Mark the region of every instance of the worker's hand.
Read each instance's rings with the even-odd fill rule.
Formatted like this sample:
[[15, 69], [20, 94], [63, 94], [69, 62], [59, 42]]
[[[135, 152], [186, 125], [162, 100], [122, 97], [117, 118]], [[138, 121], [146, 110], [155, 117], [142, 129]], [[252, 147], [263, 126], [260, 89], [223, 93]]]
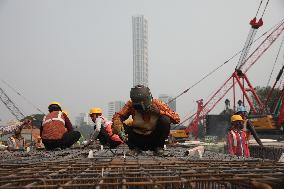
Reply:
[[94, 141], [89, 139], [83, 146], [83, 148], [85, 148], [93, 143]]
[[123, 124], [121, 121], [114, 121], [113, 125], [112, 126], [112, 131], [114, 134], [118, 134], [123, 131], [124, 133], [124, 129]]
[[118, 133], [119, 136], [125, 143], [128, 139], [128, 135], [126, 135], [124, 131], [122, 131]]
[[123, 141], [124, 143], [128, 142], [128, 134], [126, 134], [124, 140]]
[[159, 116], [160, 112], [159, 108], [155, 105], [151, 105], [149, 109], [149, 112], [156, 114], [158, 114]]

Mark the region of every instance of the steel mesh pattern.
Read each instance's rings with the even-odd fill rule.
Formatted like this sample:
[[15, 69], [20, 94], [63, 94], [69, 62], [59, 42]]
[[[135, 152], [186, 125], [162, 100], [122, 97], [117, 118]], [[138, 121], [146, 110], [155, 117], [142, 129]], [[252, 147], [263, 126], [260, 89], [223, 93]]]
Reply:
[[171, 148], [167, 150], [173, 153], [167, 157], [160, 157], [152, 155], [151, 152], [146, 152], [136, 157], [124, 155], [127, 148], [122, 147], [112, 153], [110, 150], [98, 151], [94, 150], [94, 158], [86, 158], [90, 149], [72, 149], [61, 151], [47, 152], [43, 151], [33, 152], [28, 155], [23, 152], [17, 152], [13, 155], [6, 153], [1, 153], [0, 178], [0, 188], [87, 188], [190, 188], [194, 188], [198, 189], [207, 188], [255, 188], [260, 185], [265, 186], [271, 186], [275, 188], [281, 188], [284, 183], [284, 164], [271, 161], [265, 161], [253, 158], [247, 159], [238, 158], [227, 155], [210, 152], [205, 152], [204, 157], [200, 159], [194, 156], [184, 156], [184, 148]]

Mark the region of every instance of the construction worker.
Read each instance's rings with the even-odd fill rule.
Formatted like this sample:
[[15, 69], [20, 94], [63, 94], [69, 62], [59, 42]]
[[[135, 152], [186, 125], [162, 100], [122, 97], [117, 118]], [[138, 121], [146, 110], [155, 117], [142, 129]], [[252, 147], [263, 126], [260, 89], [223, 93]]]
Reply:
[[250, 139], [251, 134], [252, 134], [257, 143], [262, 147], [263, 147], [263, 145], [261, 141], [256, 132], [252, 123], [248, 118], [248, 114], [245, 107], [241, 105], [237, 108], [237, 110], [236, 115], [240, 115], [243, 118], [244, 122], [244, 131], [246, 131], [247, 135], [247, 136], [246, 140], [249, 141]]
[[32, 124], [30, 120], [25, 120], [22, 122], [18, 122], [20, 123], [12, 126], [8, 126], [4, 129], [6, 130], [2, 130], [2, 134], [8, 134], [12, 132], [14, 132], [14, 135], [10, 136], [7, 141], [8, 146], [8, 150], [24, 150], [26, 146], [26, 142], [24, 137], [21, 134], [21, 132], [24, 126]]
[[26, 142], [24, 137], [21, 135], [22, 127], [18, 127], [20, 128], [17, 128], [12, 136], [8, 138], [7, 142], [8, 146], [8, 150], [24, 150], [26, 146]]
[[250, 157], [250, 154], [248, 146], [248, 142], [246, 139], [247, 137], [247, 133], [243, 130], [244, 125], [244, 121], [242, 117], [239, 115], [235, 115], [231, 116], [231, 127], [228, 132], [227, 137], [227, 141], [228, 153], [232, 155], [240, 156], [245, 157]]
[[[142, 85], [137, 85], [131, 89], [130, 94], [130, 99], [122, 109], [113, 116], [113, 132], [121, 137], [125, 142], [126, 140], [130, 150], [130, 155], [138, 155], [141, 151], [148, 150], [152, 150], [155, 155], [163, 155], [164, 153], [163, 148], [165, 143], [165, 139], [169, 137], [168, 136], [170, 131], [170, 124], [173, 123], [178, 124], [180, 121], [179, 115], [170, 109], [166, 104], [159, 100], [153, 99], [149, 88]], [[133, 120], [132, 124], [123, 124], [123, 121], [127, 120], [131, 115]]]
[[101, 108], [96, 107], [92, 107], [94, 108], [91, 108], [89, 113], [90, 117], [95, 124], [94, 129], [94, 133], [93, 133], [85, 146], [87, 146], [92, 143], [98, 138], [100, 142], [101, 145], [106, 145], [110, 147], [111, 148], [115, 148], [123, 142], [117, 134], [113, 134], [111, 124], [112, 126], [112, 122], [107, 120], [102, 114], [103, 113]]
[[16, 131], [18, 128], [22, 128], [26, 126], [31, 124], [31, 121], [27, 119], [21, 122], [18, 121], [14, 122], [7, 126], [0, 126], [0, 135], [3, 135], [10, 134]]
[[72, 145], [78, 141], [81, 135], [79, 131], [74, 131], [71, 122], [66, 114], [62, 112], [61, 105], [57, 102], [52, 102], [48, 107], [49, 114], [48, 114], [43, 118], [43, 122], [42, 125], [40, 129], [40, 135], [42, 139], [42, 141], [44, 145], [47, 150], [52, 150], [58, 148], [64, 149], [67, 148], [71, 147]]

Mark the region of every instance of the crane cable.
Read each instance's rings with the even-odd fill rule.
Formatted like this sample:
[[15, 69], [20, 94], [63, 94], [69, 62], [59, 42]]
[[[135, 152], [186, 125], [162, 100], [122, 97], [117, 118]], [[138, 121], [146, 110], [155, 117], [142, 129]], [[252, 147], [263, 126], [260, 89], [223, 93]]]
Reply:
[[[263, 17], [265, 13], [270, 0], [268, 0], [266, 3], [265, 7], [262, 13], [261, 18]], [[258, 14], [263, 1], [264, 0], [261, 0], [261, 1], [258, 7], [255, 17], [256, 18]]]
[[29, 100], [23, 95], [14, 88], [12, 86], [2, 79], [0, 80], [5, 84], [11, 89], [18, 95], [23, 98], [26, 102], [32, 106], [41, 113], [44, 114], [45, 114], [41, 109], [36, 106]]
[[[187, 89], [177, 96], [170, 101], [169, 102], [169, 103], [174, 100], [178, 98], [189, 91], [191, 89], [196, 85], [219, 69], [224, 65], [227, 63], [240, 53], [241, 53], [243, 49], [242, 49], [226, 61], [221, 65], [214, 69], [214, 70], [207, 74], [201, 79]], [[266, 32], [262, 33], [262, 35], [260, 35], [257, 39], [252, 42], [252, 44], [256, 42], [261, 38], [267, 34], [269, 32], [275, 28], [276, 28], [284, 22], [284, 19], [283, 19], [278, 23], [273, 26], [274, 27], [269, 28]], [[190, 115], [186, 117], [186, 119], [179, 123], [176, 127], [180, 126], [188, 120], [194, 116]], [[284, 56], [283, 57], [284, 59]], [[283, 64], [284, 66], [284, 63]]]
[[272, 70], [270, 74], [269, 79], [267, 83], [267, 88], [269, 84], [272, 76], [272, 74], [274, 71], [276, 63], [278, 60], [279, 55], [282, 48], [282, 47], [284, 40], [284, 35], [283, 38], [279, 48], [278, 51], [276, 58], [274, 62]]
[[261, 0], [261, 1], [257, 10], [255, 17], [257, 17], [259, 11], [262, 4], [263, 0]]
[[270, 0], [268, 0], [266, 4], [262, 14], [261, 17], [261, 19], [264, 15], [266, 11], [268, 4]]
[[[234, 58], [243, 51], [244, 48], [242, 49], [236, 53], [231, 57], [228, 59], [223, 63], [208, 73], [199, 80], [192, 85], [188, 88], [179, 94], [175, 97], [170, 100], [169, 100], [167, 104], [168, 104], [175, 100], [181, 96], [186, 93], [191, 89], [211, 75], [222, 67]], [[281, 24], [284, 20], [283, 18], [280, 22], [280, 24], [277, 24], [272, 27], [265, 32], [261, 35], [255, 40], [252, 43], [252, 44], [256, 42], [261, 38], [267, 34], [267, 33]]]
[[[283, 89], [282, 82], [283, 84], [283, 79], [284, 79], [283, 75], [282, 75], [279, 86], [282, 86]], [[284, 66], [284, 52], [283, 54], [283, 58], [282, 67]]]

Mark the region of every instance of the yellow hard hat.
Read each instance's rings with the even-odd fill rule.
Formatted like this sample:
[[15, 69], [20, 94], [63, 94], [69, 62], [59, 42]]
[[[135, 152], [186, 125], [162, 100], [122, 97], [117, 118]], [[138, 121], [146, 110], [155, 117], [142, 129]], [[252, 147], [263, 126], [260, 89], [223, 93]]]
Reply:
[[239, 115], [234, 115], [232, 116], [231, 117], [231, 122], [238, 121], [244, 121], [242, 117]]
[[94, 108], [91, 108], [89, 113], [90, 115], [93, 114], [102, 114], [102, 109], [97, 107], [92, 107]]
[[58, 105], [61, 109], [61, 106], [59, 102], [54, 101], [52, 102], [51, 102], [49, 106], [52, 105]]

